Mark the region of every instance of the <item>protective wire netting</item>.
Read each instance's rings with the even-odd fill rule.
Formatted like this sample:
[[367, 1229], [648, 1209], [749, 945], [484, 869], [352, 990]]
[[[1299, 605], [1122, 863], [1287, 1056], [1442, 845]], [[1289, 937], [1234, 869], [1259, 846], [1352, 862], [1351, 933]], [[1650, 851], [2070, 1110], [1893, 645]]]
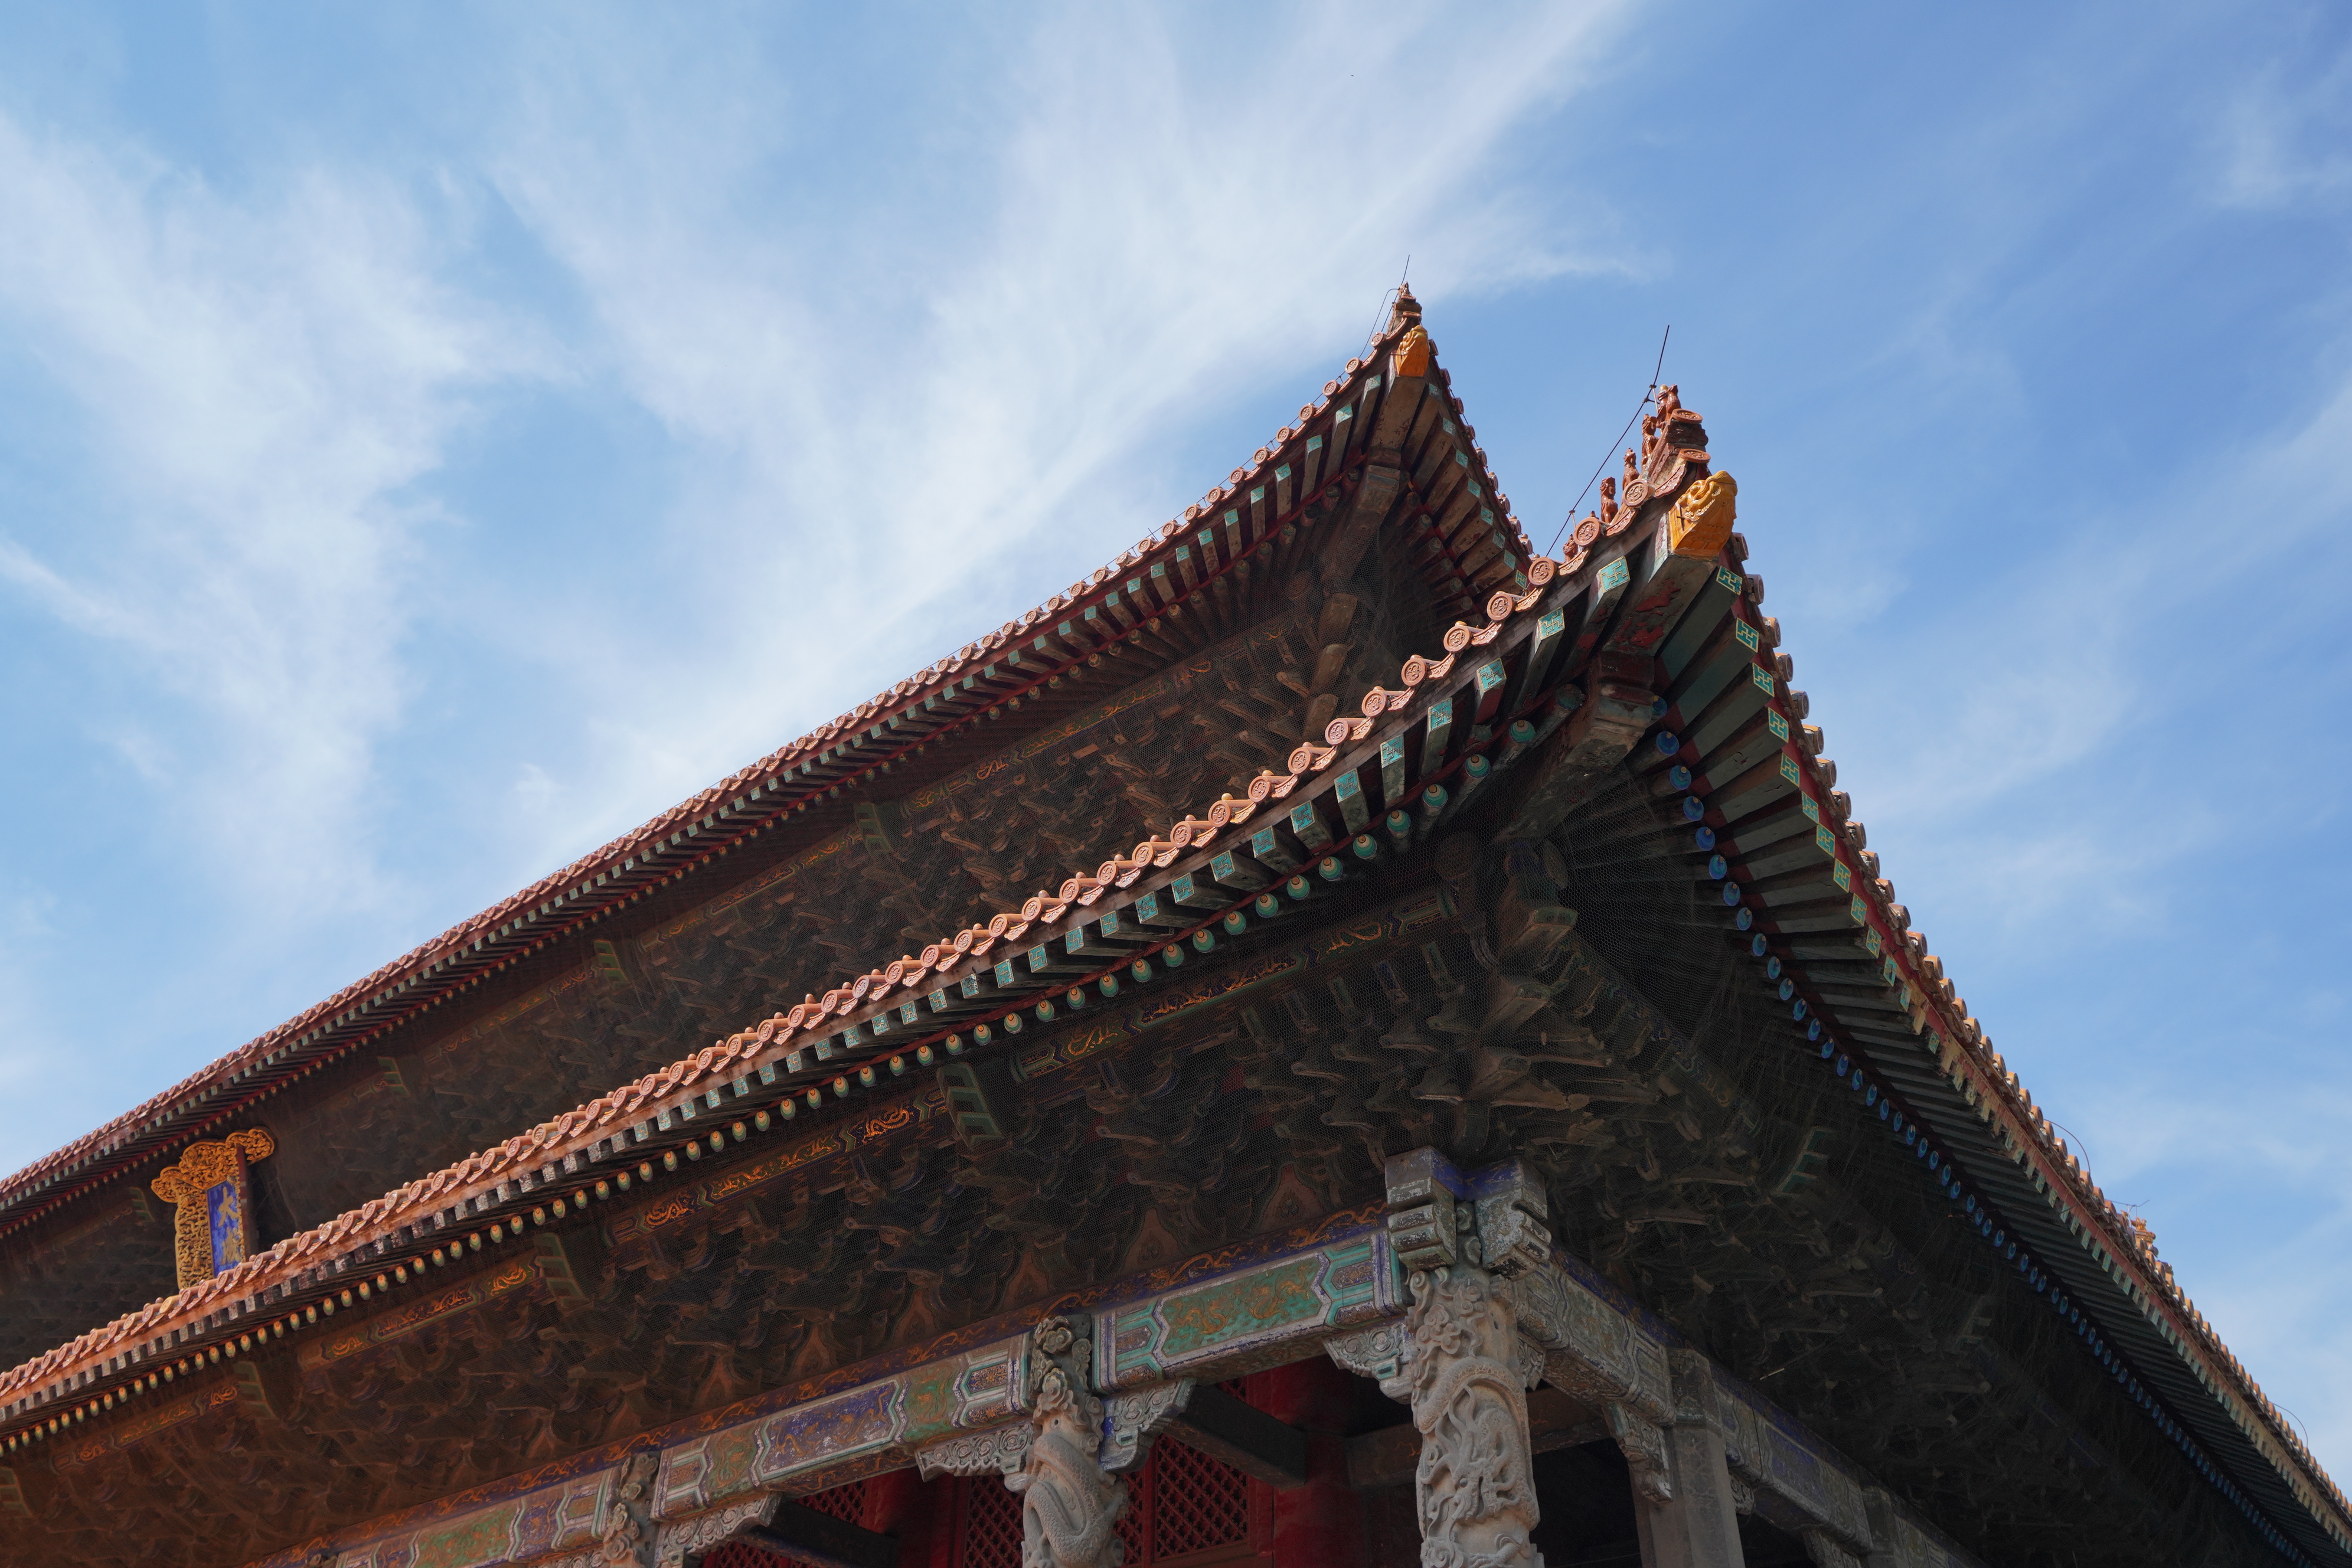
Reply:
[[[1578, 932], [1765, 1113], [1751, 1140], [1767, 1193], [1827, 1178], [1846, 1192], [1870, 1193], [1881, 1217], [1900, 1223], [1906, 1247], [1920, 1262], [1960, 1274], [1971, 1289], [1984, 1289], [1993, 1278], [1971, 1236], [1955, 1226], [1929, 1223], [1941, 1206], [1896, 1140], [1856, 1112], [1855, 1095], [1831, 1072], [1765, 963], [1707, 872], [1696, 828], [1673, 817], [1645, 783], [1619, 773], [1550, 837], [1564, 901], [1579, 912]], [[1835, 951], [1836, 933], [1800, 934], [1769, 941], [1770, 952], [1801, 954]], [[1862, 1056], [1833, 1022], [1824, 1037]]]
[[[1589, 1177], [1573, 1158], [1553, 1164], [1554, 1225], [1564, 1247], [1628, 1285], [1737, 1374], [1794, 1405], [1823, 1436], [1869, 1460], [1885, 1480], [1944, 1492], [1956, 1518], [2001, 1497], [2014, 1528], [2053, 1530], [2069, 1523], [2081, 1500], [2061, 1487], [2017, 1487], [2002, 1458], [2021, 1453], [2010, 1435], [2042, 1423], [2052, 1391], [2074, 1399], [2098, 1443], [2158, 1472], [2171, 1458], [2074, 1344], [2070, 1331], [1937, 1187], [1902, 1127], [1933, 1128], [1900, 1086], [1933, 1069], [1916, 1045], [1859, 1043], [1850, 1028], [1869, 1019], [1877, 963], [1842, 921], [1821, 931], [1778, 931], [1762, 944], [1725, 900], [1696, 829], [1645, 783], [1622, 773], [1577, 806], [1547, 846], [1564, 903], [1578, 910], [1577, 933], [1734, 1085], [1746, 1108], [1717, 1135], [1669, 1099], [1646, 1112], [1651, 1121], [1622, 1131], [1616, 1165]], [[1826, 1058], [1783, 988], [1792, 972], [1829, 1003]], [[2197, 1522], [2181, 1524], [2184, 1539], [2214, 1533], [2214, 1510], [2191, 1493]], [[1872, 1405], [1808, 1397], [1831, 1388], [1884, 1391]], [[1867, 1064], [1877, 1079], [1839, 1078], [1834, 1064]], [[1900, 1016], [1879, 1010], [1876, 1027], [1901, 1035]]]
[[1643, 996], [1666, 1015], [1685, 1037], [1717, 1047], [1721, 1064], [1753, 1089], [1808, 1079], [1802, 1036], [1758, 973], [1748, 975], [1750, 933], [1743, 933], [1703, 868], [1706, 858], [1693, 825], [1674, 821], [1643, 783], [1621, 773], [1569, 816], [1549, 839], [1564, 900], [1578, 912], [1577, 934], [1629, 978], [1637, 979]]

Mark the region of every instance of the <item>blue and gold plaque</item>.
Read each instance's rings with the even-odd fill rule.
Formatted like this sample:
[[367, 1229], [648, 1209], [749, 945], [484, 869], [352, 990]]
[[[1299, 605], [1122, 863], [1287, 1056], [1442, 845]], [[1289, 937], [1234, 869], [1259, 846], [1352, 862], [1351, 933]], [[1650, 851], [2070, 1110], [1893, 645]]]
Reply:
[[230, 1133], [222, 1142], [195, 1143], [183, 1151], [179, 1163], [159, 1173], [151, 1188], [159, 1198], [176, 1206], [175, 1246], [179, 1284], [182, 1289], [244, 1261], [252, 1251], [247, 1213], [247, 1166], [274, 1152], [274, 1141], [265, 1130], [247, 1129]]

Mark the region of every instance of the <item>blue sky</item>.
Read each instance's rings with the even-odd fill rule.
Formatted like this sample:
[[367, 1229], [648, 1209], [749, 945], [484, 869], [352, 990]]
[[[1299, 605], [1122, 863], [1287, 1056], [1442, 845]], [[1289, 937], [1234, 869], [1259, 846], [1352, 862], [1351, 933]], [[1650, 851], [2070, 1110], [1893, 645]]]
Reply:
[[1407, 257], [1442, 353], [1528, 531], [1545, 541], [1637, 398], [1668, 321], [1667, 374], [1706, 420], [1815, 718], [1900, 896], [2003, 1051], [2338, 1476], [2352, 1476], [2352, 1027], [2345, 876], [2352, 512], [2352, 16], [2333, 6], [1382, 7], [698, 8], [690, 27], [598, 7], [23, 5], [0, 21], [0, 792], [14, 834], [0, 876], [0, 1166], [14, 1168], [1091, 570], [1218, 480], [1359, 347]]

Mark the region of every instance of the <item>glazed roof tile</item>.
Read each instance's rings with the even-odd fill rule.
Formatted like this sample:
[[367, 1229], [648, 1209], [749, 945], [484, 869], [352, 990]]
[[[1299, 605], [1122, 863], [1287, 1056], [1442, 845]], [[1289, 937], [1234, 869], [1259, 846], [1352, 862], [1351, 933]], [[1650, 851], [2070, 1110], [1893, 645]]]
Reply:
[[[1369, 733], [1367, 718], [1338, 718], [1326, 730], [1326, 744], [1299, 746], [1287, 773], [1262, 773], [1246, 799], [1226, 796], [1095, 869], [1070, 879], [1064, 899], [1033, 898], [1021, 911], [1009, 911], [828, 992], [824, 1001], [795, 1006], [458, 1163], [419, 1178], [194, 1285], [108, 1323], [0, 1375], [0, 1421], [23, 1412], [27, 1394], [61, 1396], [150, 1340], [158, 1343], [137, 1360], [165, 1352], [164, 1340], [213, 1321], [226, 1303], [257, 1303], [234, 1315], [243, 1321], [268, 1289], [294, 1285], [326, 1262], [350, 1265], [352, 1250], [508, 1188], [520, 1179], [530, 1186], [575, 1184], [545, 1174], [568, 1157], [577, 1163], [634, 1122], [656, 1100], [688, 1099], [788, 1055], [794, 1039], [829, 1032], [852, 1013], [898, 1005], [942, 970], [954, 968], [1116, 885], [1132, 886], [1145, 870], [1170, 868], [1187, 846], [1202, 854], [1226, 826], [1245, 822], [1265, 801], [1286, 798], [1305, 780], [1330, 770], [1340, 747]], [[1533, 605], [1557, 563], [1538, 560], [1528, 594], [1495, 594], [1487, 627], [1456, 624], [1444, 658], [1411, 659], [1401, 676], [1407, 687], [1445, 679], [1460, 649], [1489, 642], [1503, 620]]]
[[[14, 1228], [99, 1184], [220, 1127], [258, 1096], [414, 1016], [438, 998], [478, 981], [798, 808], [1066, 669], [1169, 605], [1185, 602], [1231, 563], [1231, 551], [1265, 536], [1360, 464], [1384, 390], [1384, 358], [1414, 327], [1397, 322], [1221, 486], [1083, 581], [626, 834], [444, 932], [70, 1143], [0, 1181], [0, 1230]], [[1472, 547], [1455, 550], [1442, 535], [1429, 568], [1439, 592], [1472, 605], [1492, 585], [1510, 581], [1534, 553], [1466, 428], [1445, 427], [1490, 521]]]

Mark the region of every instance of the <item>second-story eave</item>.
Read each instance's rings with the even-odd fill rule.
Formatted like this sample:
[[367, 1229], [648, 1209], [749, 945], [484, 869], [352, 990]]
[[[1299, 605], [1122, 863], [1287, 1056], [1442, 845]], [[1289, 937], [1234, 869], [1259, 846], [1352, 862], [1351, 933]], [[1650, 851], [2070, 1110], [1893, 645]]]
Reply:
[[[613, 842], [457, 926], [0, 1183], [0, 1237], [127, 1175], [154, 1170], [185, 1144], [222, 1131], [288, 1085], [383, 1043], [449, 1002], [774, 831], [823, 822], [915, 754], [945, 745], [977, 755], [1003, 744], [1007, 731], [982, 726], [1153, 619], [1211, 592], [1250, 547], [1296, 521], [1309, 502], [1355, 480], [1384, 431], [1394, 443], [1399, 424], [1425, 430], [1421, 467], [1435, 474], [1411, 556], [1436, 607], [1468, 614], [1493, 588], [1522, 582], [1534, 554], [1469, 432], [1408, 295], [1383, 335], [1223, 484], [1086, 580]], [[1412, 339], [1402, 402], [1393, 350]]]

